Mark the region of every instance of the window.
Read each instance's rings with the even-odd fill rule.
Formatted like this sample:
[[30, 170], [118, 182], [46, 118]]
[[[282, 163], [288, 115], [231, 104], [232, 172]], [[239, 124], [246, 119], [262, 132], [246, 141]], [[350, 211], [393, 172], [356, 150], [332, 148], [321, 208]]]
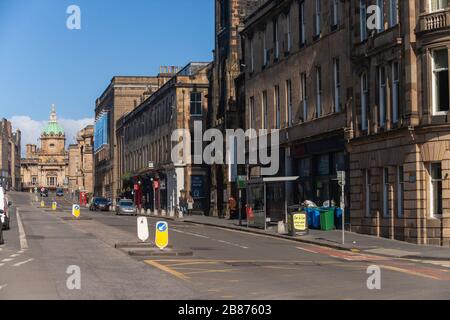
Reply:
[[366, 0], [360, 0], [360, 38], [361, 42], [365, 41], [367, 38], [367, 13]]
[[442, 215], [442, 207], [443, 209], [442, 202], [442, 168], [441, 163], [430, 163], [430, 175], [431, 179], [430, 188], [430, 200], [431, 217], [438, 217]]
[[253, 38], [251, 39], [250, 40], [250, 72], [254, 72], [254, 63], [255, 59], [254, 58], [254, 42]]
[[279, 49], [278, 32], [278, 19], [274, 19], [273, 22], [273, 43], [275, 55], [275, 59], [279, 59]]
[[318, 66], [316, 68], [316, 117], [320, 117], [322, 114], [322, 85], [321, 68], [322, 67]]
[[378, 71], [379, 79], [379, 126], [382, 127], [385, 125], [385, 121], [386, 119], [385, 115], [386, 105], [386, 82], [385, 67], [380, 67], [378, 68], [379, 72]]
[[429, 0], [429, 4], [430, 12], [432, 12], [444, 9], [447, 7], [447, 0]]
[[256, 129], [255, 122], [255, 115], [256, 117], [255, 110], [255, 100], [253, 96], [251, 97], [250, 98], [250, 116], [249, 121], [250, 119], [249, 127], [252, 129]]
[[47, 177], [47, 185], [51, 187], [56, 186], [57, 184], [57, 178], [55, 177]]
[[301, 73], [301, 105], [303, 113], [303, 121], [307, 121], [308, 119], [308, 113], [307, 94], [307, 78], [306, 73]]
[[449, 83], [448, 51], [446, 48], [444, 49], [440, 49], [432, 51], [433, 61], [433, 79], [432, 84], [433, 114], [446, 114], [449, 110], [449, 103], [450, 99], [449, 92], [450, 88]]
[[403, 216], [404, 212], [404, 189], [405, 191], [404, 182], [404, 167], [400, 165], [397, 169], [397, 214], [399, 218]]
[[262, 33], [263, 51], [263, 66], [266, 66], [268, 63], [268, 52], [266, 40], [266, 31], [265, 29]]
[[262, 108], [263, 118], [262, 125], [263, 125], [262, 129], [268, 129], [268, 113], [267, 96], [267, 91], [263, 91], [262, 96]]
[[33, 176], [32, 179], [32, 184], [35, 185], [36, 185], [37, 181], [37, 177], [35, 176]]
[[398, 24], [398, 0], [388, 0], [390, 1], [389, 16], [389, 26], [392, 27]]
[[334, 97], [334, 111], [336, 112], [340, 112], [341, 108], [341, 96], [340, 89], [341, 91], [340, 74], [340, 67], [339, 60], [340, 59], [337, 58], [333, 59], [333, 70], [334, 94], [333, 99]]
[[368, 80], [367, 75], [368, 74], [364, 73], [361, 76], [361, 129], [365, 131], [366, 130], [368, 129], [368, 118], [367, 116], [369, 96], [368, 95]]
[[383, 168], [383, 213], [384, 217], [388, 217], [390, 215], [389, 208], [389, 169], [387, 168]]
[[292, 89], [291, 80], [287, 80], [286, 83], [286, 94], [287, 118], [287, 126], [289, 127], [293, 125], [292, 103]]
[[392, 121], [394, 124], [398, 123], [399, 117], [399, 110], [400, 88], [400, 82], [399, 67], [399, 63], [397, 62], [393, 62], [392, 65], [392, 92], [391, 96], [392, 100], [391, 106], [392, 104]]
[[305, 1], [302, 1], [299, 6], [299, 14], [300, 22], [299, 24], [300, 28], [299, 32], [300, 38], [300, 45], [304, 45], [306, 40], [306, 36], [305, 32], [306, 32], [305, 13]]
[[279, 87], [277, 84], [274, 88], [274, 97], [275, 115], [276, 129], [280, 129], [281, 125], [281, 119], [280, 100], [280, 92]]
[[192, 92], [191, 91], [190, 110], [191, 115], [202, 115], [202, 93], [200, 92]]
[[377, 5], [380, 10], [379, 24], [379, 28], [380, 27], [378, 31], [381, 32], [385, 31], [384, 30], [384, 1], [386, 0], [377, 0]]
[[339, 0], [330, 0], [331, 2], [331, 26], [336, 28], [339, 23]]
[[321, 32], [321, 0], [315, 0], [315, 35], [316, 37], [320, 36]]
[[365, 179], [365, 206], [366, 216], [369, 217], [371, 216], [371, 174], [370, 170], [366, 169], [364, 173]]
[[287, 40], [286, 46], [287, 52], [290, 52], [291, 48], [291, 20], [290, 11], [286, 16], [286, 42]]

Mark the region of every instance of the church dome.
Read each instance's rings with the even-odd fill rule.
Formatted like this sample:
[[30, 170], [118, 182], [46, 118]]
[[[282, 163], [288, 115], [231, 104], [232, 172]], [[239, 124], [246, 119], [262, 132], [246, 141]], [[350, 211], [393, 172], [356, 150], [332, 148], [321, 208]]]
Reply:
[[52, 109], [52, 111], [50, 117], [50, 119], [48, 123], [44, 128], [42, 132], [42, 135], [47, 136], [62, 136], [66, 133], [64, 133], [64, 129], [61, 127], [57, 121], [57, 115], [55, 110], [55, 106], [53, 104]]

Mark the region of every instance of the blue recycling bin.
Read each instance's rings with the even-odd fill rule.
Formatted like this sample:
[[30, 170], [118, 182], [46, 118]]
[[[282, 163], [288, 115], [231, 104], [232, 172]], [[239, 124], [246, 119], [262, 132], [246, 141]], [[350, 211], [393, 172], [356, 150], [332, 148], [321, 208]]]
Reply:
[[320, 210], [317, 208], [307, 208], [306, 211], [307, 212], [309, 228], [312, 229], [320, 229]]
[[343, 213], [341, 208], [337, 207], [336, 209], [335, 207], [335, 224], [337, 228], [342, 228], [342, 219]]

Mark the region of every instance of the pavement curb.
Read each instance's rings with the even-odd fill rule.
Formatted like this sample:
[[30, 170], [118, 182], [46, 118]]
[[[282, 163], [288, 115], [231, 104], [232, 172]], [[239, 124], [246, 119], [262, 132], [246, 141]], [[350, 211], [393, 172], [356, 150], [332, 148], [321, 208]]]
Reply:
[[423, 255], [408, 255], [404, 256], [383, 254], [382, 253], [372, 254], [374, 253], [365, 252], [365, 249], [361, 249], [354, 247], [345, 247], [340, 245], [334, 244], [299, 238], [296, 238], [285, 235], [270, 233], [265, 232], [257, 229], [253, 229], [242, 227], [237, 226], [221, 225], [205, 222], [194, 221], [190, 220], [179, 219], [171, 217], [157, 217], [151, 216], [157, 218], [162, 218], [173, 221], [188, 223], [192, 224], [209, 226], [231, 230], [239, 231], [261, 235], [276, 238], [288, 240], [296, 242], [311, 244], [343, 251], [355, 252], [368, 254], [385, 257], [412, 260], [425, 260], [446, 261], [450, 260], [450, 258], [440, 257], [434, 257]]

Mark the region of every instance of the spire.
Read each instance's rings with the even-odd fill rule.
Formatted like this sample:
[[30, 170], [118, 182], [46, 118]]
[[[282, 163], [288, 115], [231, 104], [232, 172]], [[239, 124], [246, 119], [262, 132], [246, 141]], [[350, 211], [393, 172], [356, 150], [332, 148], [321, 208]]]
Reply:
[[56, 111], [55, 104], [52, 104], [52, 111], [50, 117], [50, 122], [54, 122], [53, 123], [57, 122], [57, 116]]

